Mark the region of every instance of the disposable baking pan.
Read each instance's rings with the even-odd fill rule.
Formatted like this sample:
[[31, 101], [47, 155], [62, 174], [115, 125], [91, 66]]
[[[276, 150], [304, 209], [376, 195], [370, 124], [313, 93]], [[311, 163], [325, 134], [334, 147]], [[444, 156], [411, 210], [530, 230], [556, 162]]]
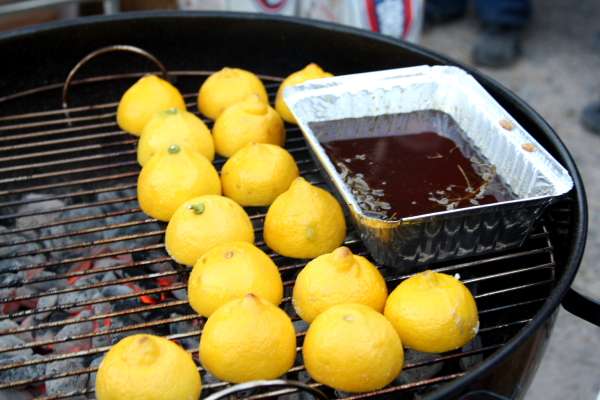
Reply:
[[[461, 258], [519, 246], [526, 238], [535, 222], [549, 204], [572, 189], [573, 182], [567, 171], [513, 118], [492, 97], [473, 77], [460, 68], [443, 66], [419, 66], [314, 80], [286, 89], [284, 96], [306, 139], [312, 154], [346, 207], [372, 257], [380, 264], [413, 270], [433, 262]], [[451, 139], [458, 134], [483, 159], [490, 164], [515, 196], [514, 200], [447, 210], [420, 215], [383, 218], [363, 209], [321, 145], [334, 140], [416, 133], [425, 130], [435, 131]], [[419, 111], [428, 112], [428, 119], [419, 118]]]

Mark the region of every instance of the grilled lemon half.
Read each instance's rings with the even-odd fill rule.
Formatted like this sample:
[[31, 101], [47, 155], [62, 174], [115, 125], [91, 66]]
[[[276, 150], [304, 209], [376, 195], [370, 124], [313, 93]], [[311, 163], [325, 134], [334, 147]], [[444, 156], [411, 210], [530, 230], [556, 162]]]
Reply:
[[365, 392], [383, 388], [395, 379], [402, 369], [404, 357], [401, 340], [391, 324], [384, 316], [367, 306], [360, 304], [341, 304], [332, 307], [316, 317], [307, 331], [303, 347], [303, 356], [306, 370], [316, 381], [346, 392]]
[[165, 245], [167, 253], [176, 261], [183, 264], [192, 266], [205, 253], [217, 245], [234, 241], [244, 241], [250, 243], [254, 243], [254, 232], [252, 223], [243, 208], [229, 198], [215, 195], [204, 195], [186, 201], [175, 211], [167, 226], [165, 236]]
[[271, 144], [257, 143], [252, 143], [237, 151], [224, 165], [221, 171], [221, 178], [224, 195], [231, 198], [243, 206], [268, 206], [282, 193], [287, 190], [295, 178], [299, 177], [299, 171], [294, 159], [285, 149]]
[[143, 166], [156, 153], [166, 149], [171, 145], [176, 144], [189, 150], [197, 152], [205, 157], [211, 162], [214, 158], [214, 145], [212, 136], [208, 128], [201, 119], [189, 112], [175, 108], [171, 108], [157, 113], [153, 116], [143, 129], [137, 148], [137, 155], [138, 163]]
[[140, 79], [128, 89], [120, 99], [117, 110], [117, 123], [121, 129], [136, 136], [140, 135], [144, 127], [156, 112], [174, 108], [182, 110], [187, 109], [183, 98], [179, 91], [169, 82], [154, 75], [146, 75]]
[[197, 100], [199, 111], [209, 118], [214, 120], [228, 107], [243, 100], [250, 95], [256, 95], [263, 103], [268, 104], [268, 98], [266, 90], [261, 80], [253, 73], [242, 69], [225, 67], [209, 76], [200, 87]]
[[332, 251], [341, 245], [345, 237], [346, 227], [344, 216], [341, 207], [335, 198], [328, 192], [311, 184], [301, 177], [295, 179], [288, 190], [277, 197], [268, 210], [264, 225], [264, 238], [267, 245], [276, 252], [287, 257], [300, 258], [313, 258]]
[[216, 310], [208, 319], [204, 327], [200, 342], [199, 353], [202, 364], [210, 373], [222, 380], [238, 383], [254, 380], [277, 378], [289, 370], [293, 365], [296, 355], [296, 335], [292, 322], [285, 312], [274, 305], [251, 293], [240, 299], [232, 300]]
[[357, 303], [364, 304], [379, 312], [383, 311], [387, 295], [386, 283], [378, 269], [364, 257], [355, 255], [346, 247], [340, 247], [332, 252], [319, 256], [308, 263], [298, 275], [294, 285], [292, 302], [297, 314], [305, 321], [310, 323], [321, 313], [334, 305], [348, 303]]
[[200, 257], [194, 266], [188, 281], [188, 298], [191, 306], [198, 314], [209, 317], [217, 308], [234, 299], [242, 297], [249, 293], [253, 293], [265, 300], [277, 305], [281, 302], [283, 294], [283, 284], [277, 267], [268, 255], [252, 244], [247, 242], [228, 242], [214, 247]]
[[276, 111], [267, 104], [263, 103], [257, 96], [250, 96], [244, 100], [229, 107], [218, 117], [213, 128], [213, 133], [215, 144], [216, 152], [225, 157], [232, 157], [238, 150], [251, 143], [268, 143], [280, 146], [283, 146], [285, 139], [285, 133], [283, 121]]
[[441, 353], [460, 348], [470, 341], [478, 332], [479, 324], [477, 307], [471, 292], [459, 280], [452, 276], [431, 271], [424, 271], [413, 276], [400, 283], [391, 293], [386, 303], [384, 314], [391, 321], [401, 338], [405, 346], [421, 352]]
[[198, 153], [176, 145], [172, 145], [167, 149], [161, 151], [152, 157], [142, 169], [138, 177], [137, 191], [140, 208], [151, 217], [164, 221], [169, 221], [173, 214], [182, 203], [191, 198], [206, 194], [212, 194], [217, 195], [221, 194], [221, 185], [218, 173], [213, 166], [205, 157]]
[[97, 372], [95, 391], [98, 400], [128, 400], [133, 399], [156, 400], [198, 400], [202, 388], [200, 375], [190, 353], [171, 341], [161, 337], [147, 334], [139, 334], [126, 337], [111, 348], [102, 361]]

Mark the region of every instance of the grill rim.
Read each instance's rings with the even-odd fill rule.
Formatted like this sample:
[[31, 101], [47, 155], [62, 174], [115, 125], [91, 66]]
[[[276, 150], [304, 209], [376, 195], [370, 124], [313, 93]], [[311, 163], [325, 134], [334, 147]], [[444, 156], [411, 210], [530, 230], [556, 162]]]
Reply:
[[[518, 110], [537, 128], [536, 138], [541, 133], [560, 163], [569, 171], [574, 182], [573, 197], [574, 206], [570, 237], [571, 246], [563, 266], [563, 271], [547, 299], [530, 322], [510, 339], [500, 348], [466, 373], [426, 395], [426, 399], [431, 400], [451, 397], [464, 391], [470, 384], [490, 373], [492, 369], [511, 355], [546, 323], [556, 312], [563, 298], [568, 292], [578, 270], [585, 248], [588, 226], [587, 199], [582, 179], [574, 160], [563, 142], [554, 130], [537, 112], [514, 93], [495, 80], [478, 71], [451, 58], [426, 49], [422, 47], [378, 34], [332, 23], [285, 16], [244, 13], [214, 12], [151, 11], [126, 13], [109, 16], [95, 16], [31, 26], [0, 34], [0, 45], [15, 39], [23, 39], [31, 36], [35, 41], [35, 35], [63, 28], [96, 27], [116, 21], [129, 22], [145, 20], [214, 18], [228, 22], [243, 21], [256, 21], [285, 24], [287, 29], [296, 26], [322, 32], [324, 36], [329, 32], [334, 31], [349, 37], [360, 38], [389, 45], [429, 60], [431, 64], [454, 65], [462, 68], [472, 75], [496, 98]], [[0, 98], [0, 103], [13, 97]]]

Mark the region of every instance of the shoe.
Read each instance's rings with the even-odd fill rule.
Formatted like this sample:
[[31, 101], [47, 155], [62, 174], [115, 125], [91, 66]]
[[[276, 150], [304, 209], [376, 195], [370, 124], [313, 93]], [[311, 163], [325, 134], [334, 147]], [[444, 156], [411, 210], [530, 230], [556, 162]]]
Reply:
[[521, 54], [521, 29], [506, 27], [488, 27], [483, 29], [473, 49], [472, 54], [473, 61], [476, 65], [488, 67], [498, 68], [510, 66], [518, 59]]
[[600, 134], [600, 101], [592, 103], [585, 107], [582, 113], [581, 118], [582, 125], [591, 132], [594, 133]]

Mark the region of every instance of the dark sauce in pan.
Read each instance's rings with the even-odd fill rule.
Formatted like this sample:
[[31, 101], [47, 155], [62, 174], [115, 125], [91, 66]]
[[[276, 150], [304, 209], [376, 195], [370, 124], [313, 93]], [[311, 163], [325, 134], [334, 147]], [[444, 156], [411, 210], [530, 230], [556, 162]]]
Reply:
[[[323, 143], [324, 148], [339, 172], [354, 194], [363, 210], [387, 219], [393, 219], [492, 203], [514, 199], [514, 195], [496, 174], [493, 166], [486, 163], [476, 156], [467, 157], [460, 149], [469, 145], [465, 142], [458, 143], [435, 132], [426, 131], [421, 133], [339, 140]], [[475, 155], [474, 151], [467, 152]]]

